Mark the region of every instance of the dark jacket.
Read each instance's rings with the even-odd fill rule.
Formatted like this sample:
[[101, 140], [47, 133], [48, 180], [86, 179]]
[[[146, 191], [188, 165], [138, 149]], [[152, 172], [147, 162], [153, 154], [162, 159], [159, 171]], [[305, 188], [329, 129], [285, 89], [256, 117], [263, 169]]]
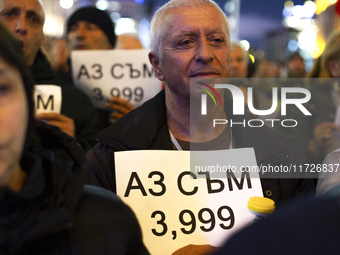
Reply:
[[98, 187], [90, 186], [84, 186], [84, 182], [88, 169], [85, 154], [78, 144], [69, 136], [56, 127], [37, 121], [37, 132], [39, 136], [29, 151], [23, 155], [21, 164], [23, 169], [28, 175], [21, 191], [17, 193], [5, 187], [0, 188], [0, 254], [148, 254], [142, 240], [141, 231], [136, 218], [131, 209], [127, 206], [113, 193]]
[[[141, 106], [120, 119], [114, 124], [99, 135], [99, 143], [87, 153], [90, 168], [89, 183], [109, 189], [116, 192], [114, 168], [114, 152], [128, 150], [144, 150], [148, 149], [161, 150], [172, 150], [172, 144], [166, 118], [165, 94], [162, 90], [158, 95]], [[232, 126], [233, 135], [237, 148], [250, 147], [254, 147], [258, 165], [270, 165], [275, 166], [295, 164], [300, 165], [304, 163], [303, 157], [296, 147], [284, 138], [265, 126], [259, 128], [243, 127], [239, 125]], [[315, 186], [312, 179], [295, 179], [279, 178], [275, 179], [261, 178], [264, 195], [278, 202], [286, 201], [301, 196], [305, 196], [315, 191]], [[232, 112], [232, 103], [230, 99], [225, 107], [228, 119], [230, 119]], [[235, 122], [242, 122], [236, 118], [256, 118], [247, 113], [245, 117], [233, 116]]]
[[340, 231], [339, 227], [340, 223], [340, 201], [339, 196], [335, 197], [322, 197], [315, 199], [308, 199], [305, 201], [293, 204], [275, 212], [273, 215], [242, 230], [228, 240], [225, 244], [215, 255], [288, 255], [314, 254], [331, 255], [335, 255], [339, 254], [340, 244], [339, 245]]
[[61, 114], [73, 119], [75, 124], [75, 138], [81, 145], [86, 152], [95, 145], [98, 134], [101, 132], [101, 127], [98, 115], [89, 97], [77, 88], [58, 78], [54, 74], [48, 61], [41, 51], [39, 51], [34, 63], [31, 67], [32, 74], [35, 80], [36, 84], [52, 84], [61, 86], [62, 90], [62, 99]]

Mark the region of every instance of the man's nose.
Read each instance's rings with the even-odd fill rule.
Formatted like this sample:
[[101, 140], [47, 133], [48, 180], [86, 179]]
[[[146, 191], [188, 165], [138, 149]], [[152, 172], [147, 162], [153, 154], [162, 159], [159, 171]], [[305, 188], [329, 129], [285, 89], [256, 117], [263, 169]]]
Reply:
[[27, 29], [26, 18], [25, 19], [24, 15], [20, 15], [17, 19], [15, 29], [15, 33], [20, 34], [25, 34], [27, 33]]
[[77, 29], [76, 32], [77, 38], [83, 38], [85, 36], [86, 32], [87, 29], [85, 25], [81, 24], [80, 24]]
[[207, 40], [202, 38], [200, 41], [197, 51], [196, 55], [196, 59], [197, 61], [201, 61], [205, 63], [207, 63], [211, 61], [214, 57], [211, 46]]

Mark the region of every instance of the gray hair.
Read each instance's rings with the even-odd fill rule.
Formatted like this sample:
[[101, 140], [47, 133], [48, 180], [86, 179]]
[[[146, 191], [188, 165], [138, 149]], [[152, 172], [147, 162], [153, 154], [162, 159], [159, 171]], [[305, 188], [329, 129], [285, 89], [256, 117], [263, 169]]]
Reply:
[[157, 10], [152, 19], [150, 27], [150, 32], [151, 50], [155, 52], [156, 55], [161, 61], [162, 57], [162, 40], [165, 34], [166, 30], [165, 28], [168, 23], [172, 21], [173, 16], [168, 14], [171, 9], [175, 9], [181, 7], [187, 6], [188, 7], [198, 7], [206, 5], [209, 5], [216, 8], [220, 12], [223, 19], [227, 28], [228, 38], [230, 38], [230, 32], [229, 23], [225, 14], [221, 9], [214, 1], [210, 0], [171, 0], [164, 5], [158, 10]]
[[239, 42], [232, 42], [231, 45], [231, 52], [234, 48], [238, 48], [241, 49], [241, 50], [243, 54], [244, 59], [247, 65], [249, 61], [249, 54], [247, 50], [245, 50], [245, 49], [241, 43]]

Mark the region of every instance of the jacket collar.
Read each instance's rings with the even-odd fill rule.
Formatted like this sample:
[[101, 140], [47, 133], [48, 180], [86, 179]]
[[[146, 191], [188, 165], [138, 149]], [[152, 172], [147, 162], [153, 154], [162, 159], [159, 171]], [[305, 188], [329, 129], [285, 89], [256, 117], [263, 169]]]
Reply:
[[[98, 141], [108, 145], [118, 151], [127, 150], [159, 149], [166, 150], [172, 150], [172, 144], [169, 133], [166, 118], [165, 94], [164, 90], [157, 94], [154, 98], [148, 101], [140, 107], [119, 119], [116, 123], [112, 125], [100, 134]], [[282, 159], [282, 156], [287, 154], [287, 150], [283, 141], [276, 132], [264, 125], [263, 127], [248, 127], [248, 120], [257, 118], [250, 113], [246, 111], [244, 115], [233, 115], [233, 99], [226, 95], [224, 106], [228, 121], [232, 119], [234, 122], [241, 123], [245, 121], [245, 127], [240, 124], [232, 126], [232, 133], [236, 144], [236, 148], [254, 147], [258, 162], [269, 162], [273, 160], [277, 157]]]
[[134, 110], [120, 118], [112, 125], [101, 133], [98, 138], [98, 141], [108, 145], [117, 150], [132, 150], [155, 149], [172, 149], [172, 145], [168, 129], [166, 117], [165, 94], [164, 89], [153, 98]]

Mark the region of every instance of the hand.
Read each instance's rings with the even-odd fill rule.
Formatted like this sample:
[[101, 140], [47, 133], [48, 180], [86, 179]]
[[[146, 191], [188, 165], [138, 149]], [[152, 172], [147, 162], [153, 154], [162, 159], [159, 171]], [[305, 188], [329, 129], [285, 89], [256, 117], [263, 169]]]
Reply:
[[209, 244], [203, 245], [196, 245], [190, 244], [188, 245], [183, 247], [175, 251], [172, 255], [189, 255], [187, 254], [194, 255], [192, 254], [201, 255], [207, 255], [212, 254], [218, 250], [218, 248], [210, 245]]
[[62, 114], [54, 113], [39, 113], [41, 114], [37, 114], [36, 118], [43, 120], [52, 125], [58, 126], [60, 129], [72, 137], [75, 137], [75, 129], [74, 120]]
[[323, 122], [315, 127], [314, 130], [314, 138], [315, 144], [317, 148], [322, 149], [326, 148], [332, 144], [333, 143], [333, 139], [332, 134], [334, 130], [339, 130], [339, 127], [333, 123], [331, 122]]
[[134, 109], [136, 108], [128, 101], [119, 97], [111, 97], [109, 102], [107, 102], [106, 101], [105, 106], [114, 110], [111, 115], [110, 121], [113, 122]]

